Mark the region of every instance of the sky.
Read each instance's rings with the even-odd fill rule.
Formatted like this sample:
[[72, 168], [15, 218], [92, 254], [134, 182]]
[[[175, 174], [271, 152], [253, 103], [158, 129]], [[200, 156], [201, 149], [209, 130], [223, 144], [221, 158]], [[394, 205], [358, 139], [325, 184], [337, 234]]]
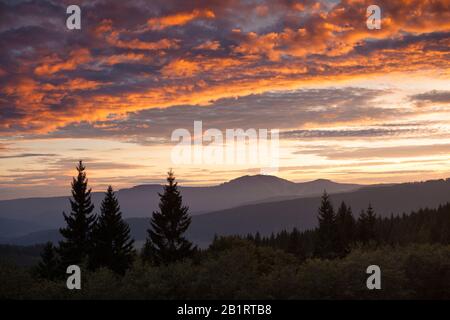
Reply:
[[[184, 129], [194, 135], [194, 121], [202, 121], [203, 130], [216, 129], [224, 135], [227, 129], [279, 130], [277, 176], [294, 181], [307, 181], [319, 178], [365, 184], [419, 181], [450, 177], [450, 2], [446, 0], [346, 0], [342, 1], [292, 0], [107, 1], [101, 0], [79, 1], [0, 1], [0, 199], [66, 195], [78, 160], [84, 160], [91, 187], [96, 191], [104, 191], [109, 184], [118, 189], [146, 183], [163, 183], [167, 171], [172, 167], [181, 185], [213, 185], [244, 175], [262, 173], [259, 163], [210, 163], [205, 161], [185, 163], [174, 162], [173, 151], [177, 144], [172, 138], [173, 130]], [[81, 8], [81, 30], [68, 30], [66, 7], [75, 3]], [[381, 7], [381, 29], [367, 28], [366, 8], [373, 3]]]

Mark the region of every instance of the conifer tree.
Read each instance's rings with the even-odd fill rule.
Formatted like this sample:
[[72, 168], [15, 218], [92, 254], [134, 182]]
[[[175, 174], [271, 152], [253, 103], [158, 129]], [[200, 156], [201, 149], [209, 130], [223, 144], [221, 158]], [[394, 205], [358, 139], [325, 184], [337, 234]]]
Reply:
[[257, 246], [261, 245], [262, 239], [261, 241], [261, 236], [259, 232], [256, 232], [254, 242], [256, 246]]
[[337, 256], [341, 250], [338, 239], [338, 231], [337, 226], [336, 219], [333, 207], [329, 199], [329, 195], [325, 191], [322, 197], [321, 205], [318, 212], [319, 227], [318, 230], [318, 237], [316, 245], [316, 253], [319, 257], [328, 258], [333, 258]]
[[289, 240], [288, 244], [287, 249], [286, 251], [295, 255], [302, 260], [306, 259], [305, 249], [304, 248], [302, 240], [302, 235], [298, 229], [294, 227], [292, 231], [289, 235]]
[[160, 198], [159, 211], [154, 212], [151, 221], [151, 227], [148, 231], [148, 237], [143, 252], [144, 260], [151, 261], [157, 264], [166, 264], [184, 259], [192, 256], [196, 248], [185, 238], [184, 234], [191, 223], [191, 219], [188, 213], [188, 207], [182, 205], [182, 197], [175, 181], [175, 177], [171, 169], [168, 173], [167, 180], [168, 184], [164, 186], [164, 190], [163, 194], [159, 194]]
[[367, 216], [365, 212], [365, 210], [361, 210], [360, 214], [357, 221], [357, 240], [362, 243], [365, 244], [368, 242], [367, 233]]
[[376, 215], [370, 203], [369, 204], [368, 208], [366, 212], [367, 216], [367, 230], [366, 228], [367, 235], [367, 239], [370, 241], [376, 241], [376, 219], [377, 221]]
[[119, 274], [123, 275], [127, 269], [129, 269], [134, 259], [135, 253], [133, 246], [134, 241], [130, 236], [130, 228], [123, 220], [118, 201], [111, 186], [109, 186], [101, 205], [101, 213], [98, 217], [97, 221], [94, 226], [92, 236], [92, 244], [93, 246], [89, 261], [90, 268], [95, 270], [100, 267], [106, 267]]
[[347, 206], [343, 201], [339, 208], [336, 216], [337, 228], [338, 228], [339, 244], [343, 250], [342, 254], [348, 253], [350, 245], [355, 239], [356, 227], [356, 223], [352, 213], [351, 207], [347, 207]]
[[72, 199], [70, 199], [71, 211], [69, 215], [63, 214], [67, 226], [59, 231], [64, 238], [59, 245], [59, 253], [61, 257], [62, 267], [64, 270], [69, 265], [82, 263], [87, 257], [90, 252], [91, 244], [91, 233], [96, 217], [92, 214], [94, 207], [91, 201], [91, 189], [88, 189], [88, 179], [86, 178], [85, 167], [80, 160], [77, 167], [78, 175], [72, 179]]
[[367, 211], [362, 210], [358, 220], [357, 226], [358, 230], [358, 240], [362, 242], [363, 244], [367, 244], [372, 241], [376, 240], [376, 232], [375, 228], [376, 222], [376, 216], [373, 209], [371, 205], [369, 204]]
[[59, 276], [60, 264], [59, 258], [57, 254], [56, 249], [51, 242], [47, 242], [45, 246], [41, 255], [41, 259], [37, 266], [36, 271], [39, 277], [50, 280], [54, 280]]

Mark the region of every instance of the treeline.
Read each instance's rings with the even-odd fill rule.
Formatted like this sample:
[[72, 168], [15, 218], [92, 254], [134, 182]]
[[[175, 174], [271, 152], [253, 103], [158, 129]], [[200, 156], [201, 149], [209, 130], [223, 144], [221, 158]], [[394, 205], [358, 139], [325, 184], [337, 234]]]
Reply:
[[[84, 164], [80, 161], [77, 167], [78, 175], [73, 178], [72, 187], [71, 210], [70, 214], [63, 213], [67, 226], [59, 230], [64, 238], [56, 248], [49, 242], [44, 249], [41, 261], [37, 268], [37, 274], [46, 279], [54, 279], [65, 276], [65, 270], [68, 265], [83, 265], [87, 270], [94, 271], [100, 268], [107, 268], [119, 275], [124, 275], [138, 257], [144, 263], [152, 265], [166, 265], [189, 258], [200, 257], [201, 253], [184, 235], [191, 222], [187, 207], [183, 205], [181, 196], [172, 170], [168, 173], [167, 182], [160, 197], [159, 210], [152, 214], [146, 242], [140, 254], [134, 249], [128, 225], [123, 221], [118, 200], [111, 186], [107, 190], [98, 215], [93, 214], [95, 208], [92, 204]], [[408, 215], [394, 216], [383, 218], [377, 215], [370, 203], [355, 219], [350, 205], [342, 202], [336, 211], [328, 195], [325, 191], [317, 215], [319, 226], [315, 229], [301, 232], [295, 229], [263, 237], [258, 233], [248, 235], [244, 238], [258, 246], [272, 247], [293, 254], [301, 261], [313, 258], [330, 259], [343, 258], [354, 248], [374, 248], [387, 245], [391, 246], [418, 243], [431, 243], [450, 244], [450, 203], [435, 209], [423, 209]], [[211, 248], [218, 247], [217, 236], [212, 243]]]
[[[138, 258], [124, 276], [119, 276], [108, 268], [102, 268], [92, 271], [82, 269], [82, 290], [68, 290], [64, 279], [52, 281], [35, 277], [25, 269], [10, 265], [0, 265], [0, 299], [450, 299], [450, 246], [424, 244], [392, 247], [366, 248], [353, 249], [346, 257], [339, 259], [308, 259], [302, 262], [293, 255], [282, 250], [256, 245], [250, 241], [228, 237], [217, 240], [214, 246], [202, 253], [200, 259], [187, 259], [165, 265], [157, 265], [144, 263]], [[379, 265], [382, 271], [381, 280], [382, 290], [368, 290], [366, 286], [367, 275], [366, 268], [373, 264]]]
[[23, 246], [4, 244], [0, 244], [0, 263], [13, 263], [20, 266], [31, 266], [37, 263], [39, 260], [44, 248], [44, 244], [38, 244], [30, 246]]
[[[39, 265], [31, 271], [14, 265], [0, 264], [0, 299], [34, 298], [39, 299], [96, 299], [100, 298], [117, 299], [370, 299], [450, 299], [450, 203], [435, 209], [425, 209], [406, 215], [381, 218], [370, 205], [355, 219], [350, 206], [342, 202], [336, 212], [328, 196], [325, 192], [318, 212], [318, 228], [301, 232], [297, 230], [285, 231], [266, 237], [257, 234], [244, 237], [216, 237], [206, 251], [198, 249], [183, 236], [191, 223], [188, 208], [184, 206], [173, 172], [168, 173], [167, 182], [160, 196], [159, 210], [153, 213], [149, 222], [148, 236], [141, 253], [135, 250], [128, 225], [123, 221], [118, 200], [111, 186], [107, 190], [98, 215], [94, 213], [84, 165], [80, 162], [77, 167], [78, 173], [72, 183], [71, 213], [64, 213], [66, 227], [59, 230], [64, 238], [56, 247], [49, 243], [45, 246]], [[65, 284], [65, 269], [71, 263], [82, 267], [82, 290], [68, 290]], [[366, 286], [366, 267], [376, 263], [382, 270], [382, 290], [368, 290]]]
[[[82, 265], [86, 270], [93, 271], [106, 267], [118, 275], [123, 276], [127, 270], [131, 268], [138, 255], [134, 247], [134, 241], [130, 235], [130, 228], [122, 218], [119, 202], [115, 195], [113, 188], [109, 186], [102, 201], [99, 215], [94, 214], [94, 206], [91, 200], [91, 190], [88, 185], [84, 164], [80, 161], [76, 168], [78, 173], [72, 182], [71, 213], [62, 212], [67, 226], [59, 230], [63, 238], [56, 247], [50, 242], [45, 245], [40, 261], [35, 271], [38, 276], [51, 280], [63, 278], [66, 274], [66, 268], [70, 265]], [[167, 179], [168, 183], [160, 197], [159, 211], [153, 212], [149, 227], [147, 240], [141, 254], [142, 262], [157, 265], [171, 263], [191, 257], [197, 249], [183, 236], [190, 224], [191, 219], [188, 213], [188, 208], [182, 205], [182, 197], [178, 189], [173, 172], [169, 171]]]
[[351, 249], [359, 247], [374, 248], [387, 245], [394, 246], [424, 243], [450, 245], [450, 202], [435, 209], [421, 209], [408, 214], [386, 217], [379, 217], [369, 203], [367, 210], [362, 211], [356, 220], [353, 215], [351, 207], [342, 201], [336, 214], [326, 192], [322, 198], [322, 203], [319, 209], [319, 224], [318, 228], [301, 232], [295, 228], [289, 232], [285, 230], [267, 237], [263, 237], [258, 233], [242, 237], [258, 246], [266, 246], [284, 250], [297, 256], [302, 260], [310, 258], [337, 258], [342, 257], [349, 253]]

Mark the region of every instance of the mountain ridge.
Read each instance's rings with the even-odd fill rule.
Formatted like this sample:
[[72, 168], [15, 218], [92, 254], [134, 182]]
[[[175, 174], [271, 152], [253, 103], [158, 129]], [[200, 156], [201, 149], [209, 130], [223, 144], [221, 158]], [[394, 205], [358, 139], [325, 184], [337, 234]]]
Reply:
[[[191, 240], [203, 247], [211, 241], [215, 234], [222, 235], [228, 235], [237, 234], [242, 235], [259, 232], [265, 235], [285, 229], [289, 230], [295, 227], [300, 230], [310, 229], [317, 226], [317, 209], [320, 204], [320, 196], [246, 205], [193, 216], [191, 226], [188, 230], [187, 235]], [[330, 198], [336, 209], [342, 200], [352, 207], [354, 216], [358, 217], [360, 210], [366, 209], [370, 202], [379, 216], [399, 215], [426, 207], [433, 208], [450, 201], [450, 178], [420, 182], [365, 187], [351, 192], [331, 194]], [[12, 243], [26, 245], [50, 240], [55, 241], [59, 236], [57, 230], [48, 230], [44, 232], [31, 234], [13, 239], [9, 239]], [[132, 235], [138, 242], [142, 242], [146, 235], [146, 230], [149, 226], [150, 215], [144, 218], [130, 218], [126, 219], [132, 231]]]
[[[239, 206], [249, 202], [258, 202], [273, 196], [307, 196], [329, 187], [331, 193], [336, 192], [354, 190], [362, 186], [354, 184], [341, 184], [333, 182], [327, 183], [322, 181], [301, 183], [297, 183], [273, 176], [254, 175], [256, 176], [243, 176], [218, 185], [206, 187], [180, 187], [185, 204], [190, 207], [190, 212], [194, 215]], [[69, 196], [29, 198], [0, 201], [0, 218], [4, 218], [27, 221], [39, 222], [45, 227], [59, 227], [63, 222], [62, 211], [70, 211]], [[117, 193], [124, 217], [145, 217], [150, 216], [152, 212], [158, 208], [159, 197], [158, 193], [163, 192], [163, 185], [151, 184], [136, 186], [119, 190]], [[104, 192], [93, 192], [92, 197], [96, 210], [104, 196]]]

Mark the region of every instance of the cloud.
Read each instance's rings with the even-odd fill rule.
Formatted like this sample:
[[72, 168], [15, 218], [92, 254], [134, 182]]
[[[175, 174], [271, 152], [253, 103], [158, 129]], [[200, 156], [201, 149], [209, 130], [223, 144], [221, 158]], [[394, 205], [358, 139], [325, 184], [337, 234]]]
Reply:
[[153, 30], [161, 30], [170, 27], [177, 26], [181, 26], [186, 24], [194, 20], [201, 19], [201, 18], [206, 19], [214, 19], [215, 15], [213, 11], [206, 9], [195, 9], [191, 12], [181, 12], [174, 14], [166, 16], [156, 18], [152, 18], [148, 20], [149, 27]]
[[106, 121], [151, 108], [157, 109], [183, 105], [212, 105], [222, 99], [279, 90], [293, 89], [301, 86], [395, 72], [411, 72], [421, 70], [434, 70], [445, 74], [449, 68], [448, 53], [450, 38], [449, 1], [378, 1], [383, 10], [382, 30], [370, 31], [365, 26], [365, 9], [371, 2], [366, 0], [333, 2], [303, 1], [182, 1], [153, 1], [143, 6], [141, 1], [131, 0], [126, 2], [81, 1], [82, 15], [82, 31], [70, 33], [65, 27], [65, 2], [44, 1], [4, 2], [0, 3], [0, 45], [2, 52], [0, 59], [0, 93], [2, 106], [0, 121], [0, 130], [5, 137], [32, 133], [48, 133], [73, 123]]
[[401, 135], [416, 132], [415, 128], [376, 128], [344, 130], [331, 130], [297, 129], [306, 126], [332, 126], [350, 124], [354, 126], [359, 122], [366, 124], [368, 119], [374, 122], [381, 121], [396, 120], [400, 117], [409, 115], [411, 111], [402, 109], [375, 107], [373, 101], [388, 93], [389, 91], [347, 87], [336, 89], [308, 89], [256, 94], [235, 98], [227, 98], [218, 100], [206, 107], [197, 105], [184, 105], [167, 108], [153, 108], [141, 111], [130, 113], [125, 117], [100, 121], [75, 123], [61, 127], [52, 133], [41, 136], [35, 134], [34, 138], [50, 137], [54, 138], [71, 137], [96, 138], [94, 137], [107, 138], [115, 137], [125, 141], [142, 144], [164, 144], [169, 142], [173, 130], [183, 127], [192, 132], [194, 121], [202, 121], [204, 130], [211, 128], [222, 130], [238, 128], [275, 129], [282, 129], [281, 138], [292, 139], [319, 137], [325, 137]]
[[221, 45], [219, 41], [211, 41], [209, 40], [203, 43], [202, 43], [194, 48], [196, 50], [217, 50], [219, 49]]
[[41, 153], [22, 153], [20, 154], [6, 155], [0, 156], [0, 159], [12, 159], [21, 158], [40, 157], [53, 157], [58, 156], [57, 154]]
[[54, 55], [52, 56], [45, 57], [40, 65], [35, 68], [35, 73], [40, 76], [46, 75], [50, 75], [58, 72], [63, 71], [75, 70], [78, 66], [86, 63], [92, 61], [92, 58], [88, 49], [84, 48], [70, 51], [68, 59], [63, 61], [62, 59]]
[[418, 157], [425, 156], [447, 155], [450, 154], [450, 144], [428, 144], [424, 145], [402, 145], [390, 147], [381, 147], [347, 148], [340, 150], [332, 150], [328, 149], [316, 150], [317, 154], [325, 157], [331, 160], [356, 159], [375, 159], [398, 158]]
[[450, 104], [450, 91], [443, 91], [434, 90], [427, 92], [423, 93], [414, 95], [410, 97], [411, 100], [416, 102], [417, 106], [422, 107], [427, 105], [444, 104]]
[[[292, 139], [300, 139], [323, 138], [365, 138], [378, 137], [401, 136], [407, 134], [415, 134], [420, 133], [424, 129], [407, 129], [403, 128], [399, 129], [373, 128], [365, 128], [363, 129], [348, 129], [332, 130], [334, 129], [326, 130], [297, 130], [281, 132], [280, 135], [281, 138]], [[429, 134], [429, 130], [425, 131]]]

